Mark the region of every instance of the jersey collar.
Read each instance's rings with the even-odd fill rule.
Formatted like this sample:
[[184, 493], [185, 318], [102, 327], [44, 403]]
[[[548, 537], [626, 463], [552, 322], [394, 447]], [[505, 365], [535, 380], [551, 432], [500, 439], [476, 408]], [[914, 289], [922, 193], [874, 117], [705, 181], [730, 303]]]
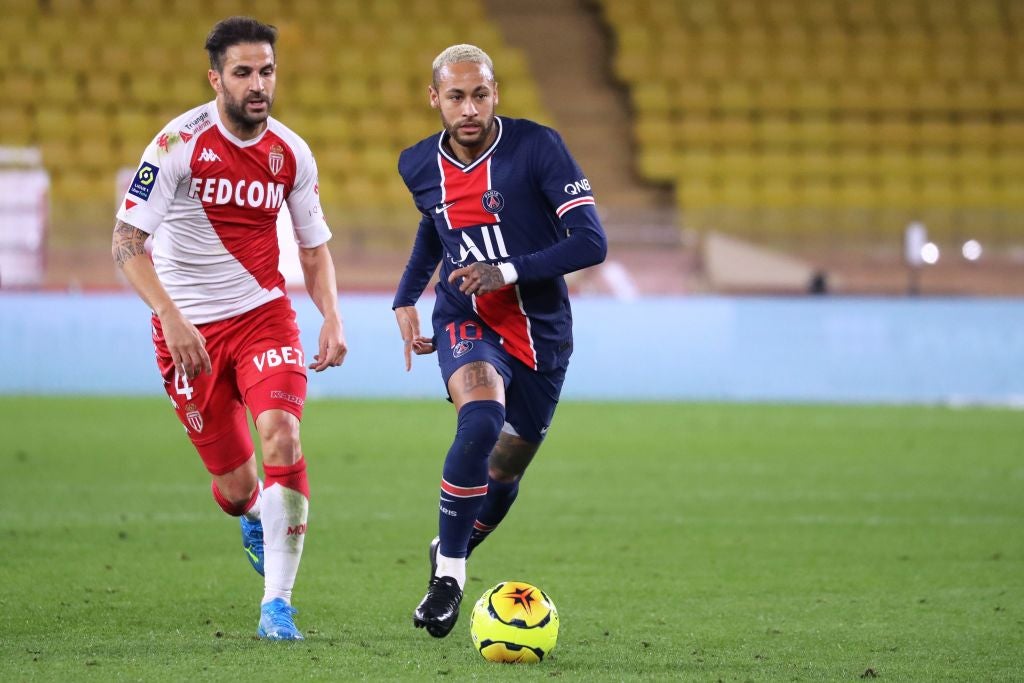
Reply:
[[498, 145], [502, 137], [503, 126], [501, 117], [495, 115], [495, 121], [497, 128], [497, 134], [492, 144], [479, 157], [469, 164], [465, 164], [447, 150], [445, 143], [450, 137], [446, 130], [441, 133], [438, 144], [439, 153], [446, 159], [454, 165], [466, 172], [470, 172], [477, 166], [482, 163], [491, 155]]
[[221, 118], [216, 100], [214, 100], [211, 107], [213, 118], [220, 133], [229, 141], [238, 147], [243, 148], [258, 144], [270, 129], [271, 116], [267, 118], [267, 124], [262, 132], [254, 138], [247, 140], [243, 140], [237, 137], [229, 131], [223, 123]]

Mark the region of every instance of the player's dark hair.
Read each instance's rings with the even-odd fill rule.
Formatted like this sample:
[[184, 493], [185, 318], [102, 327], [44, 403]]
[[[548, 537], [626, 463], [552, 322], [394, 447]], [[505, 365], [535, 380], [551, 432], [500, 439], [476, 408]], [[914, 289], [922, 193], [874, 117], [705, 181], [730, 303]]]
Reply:
[[222, 70], [225, 56], [227, 49], [232, 46], [245, 43], [268, 43], [274, 51], [277, 35], [276, 27], [261, 22], [251, 17], [235, 16], [220, 21], [212, 28], [206, 39], [205, 47], [209, 56], [211, 68], [219, 72]]

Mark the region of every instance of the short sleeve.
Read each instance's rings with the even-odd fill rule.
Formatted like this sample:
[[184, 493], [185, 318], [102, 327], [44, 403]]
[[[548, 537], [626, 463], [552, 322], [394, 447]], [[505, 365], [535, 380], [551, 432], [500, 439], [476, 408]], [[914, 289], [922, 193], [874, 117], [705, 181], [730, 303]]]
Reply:
[[313, 248], [325, 243], [331, 238], [332, 234], [324, 218], [320, 200], [317, 169], [315, 161], [309, 148], [304, 144], [296, 150], [296, 176], [295, 183], [288, 197], [287, 203], [292, 219], [296, 240], [300, 247]]
[[131, 180], [116, 218], [151, 235], [163, 221], [182, 179], [189, 177], [189, 146], [168, 140], [168, 133], [161, 133], [147, 147], [142, 156], [139, 167]]

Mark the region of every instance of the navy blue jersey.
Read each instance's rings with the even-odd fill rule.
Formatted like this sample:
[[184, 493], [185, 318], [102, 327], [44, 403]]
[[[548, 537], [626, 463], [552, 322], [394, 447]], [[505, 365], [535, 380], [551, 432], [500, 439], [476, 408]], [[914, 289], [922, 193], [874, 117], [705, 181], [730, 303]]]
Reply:
[[[554, 368], [572, 345], [571, 312], [564, 275], [603, 261], [607, 247], [589, 183], [556, 131], [527, 120], [496, 117], [497, 137], [491, 146], [471, 164], [463, 164], [446, 148], [447, 133], [442, 131], [401, 152], [398, 168], [422, 216], [413, 249], [393, 302], [395, 307], [414, 305], [439, 263], [442, 267], [436, 290], [434, 322], [478, 318], [498, 334], [508, 353], [536, 371]], [[464, 294], [446, 280], [452, 271], [479, 261], [491, 264], [512, 263], [519, 276], [515, 284], [481, 296]], [[435, 344], [445, 344], [445, 339], [435, 338]]]

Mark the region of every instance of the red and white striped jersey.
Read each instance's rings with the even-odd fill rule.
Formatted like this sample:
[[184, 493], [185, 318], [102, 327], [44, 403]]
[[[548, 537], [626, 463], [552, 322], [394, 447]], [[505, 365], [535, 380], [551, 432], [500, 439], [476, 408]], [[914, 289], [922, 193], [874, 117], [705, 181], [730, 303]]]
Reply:
[[152, 259], [161, 283], [189, 321], [200, 324], [237, 316], [285, 294], [285, 281], [279, 270], [279, 250], [276, 225], [279, 211], [287, 203], [298, 245], [309, 248], [321, 245], [332, 236], [321, 211], [316, 164], [308, 145], [296, 134], [272, 117], [263, 133], [253, 140], [239, 140], [222, 125], [215, 100], [173, 119], [147, 148], [117, 214], [117, 218], [153, 236]]

